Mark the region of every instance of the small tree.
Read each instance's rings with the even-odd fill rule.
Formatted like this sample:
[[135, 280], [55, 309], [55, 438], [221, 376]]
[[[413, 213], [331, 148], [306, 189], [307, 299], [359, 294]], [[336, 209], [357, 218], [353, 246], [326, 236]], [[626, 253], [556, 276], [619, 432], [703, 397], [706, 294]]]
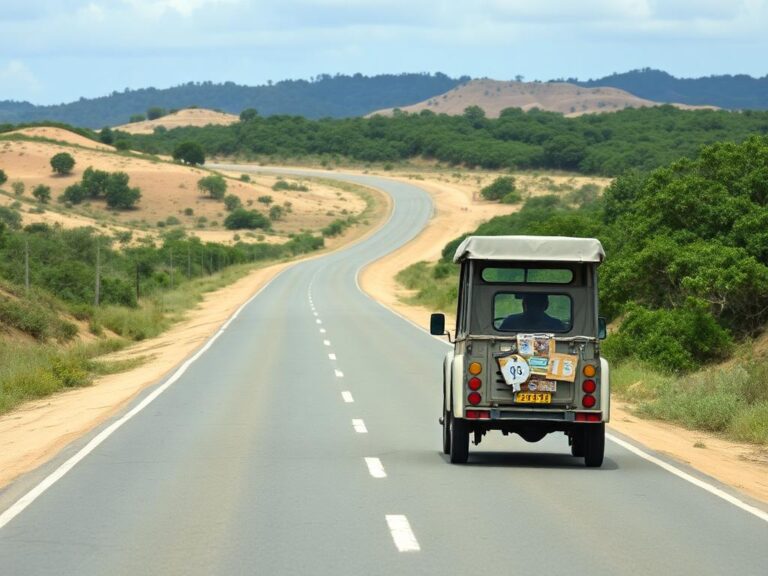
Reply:
[[278, 205], [274, 205], [270, 207], [269, 214], [269, 218], [273, 221], [277, 221], [282, 219], [284, 215], [284, 208]]
[[114, 133], [110, 127], [106, 126], [100, 131], [99, 136], [99, 140], [103, 143], [109, 145], [113, 144], [114, 140]]
[[94, 198], [103, 197], [106, 193], [109, 176], [109, 172], [88, 167], [84, 170], [81, 182], [87, 196]]
[[247, 122], [255, 119], [258, 117], [258, 113], [256, 109], [252, 108], [247, 108], [241, 112], [239, 118], [241, 122]]
[[146, 115], [148, 120], [154, 120], [162, 117], [167, 114], [166, 110], [160, 107], [150, 107], [147, 111]]
[[224, 201], [225, 206], [227, 210], [231, 212], [237, 208], [242, 206], [242, 202], [238, 196], [232, 194], [225, 196]]
[[224, 198], [227, 188], [227, 182], [223, 177], [217, 174], [214, 174], [207, 176], [200, 179], [197, 184], [198, 189], [204, 194], [208, 194], [211, 198], [220, 200]]
[[55, 173], [61, 175], [67, 175], [71, 172], [75, 164], [75, 159], [68, 153], [63, 152], [55, 154], [50, 160], [50, 163]]
[[0, 186], [1, 186], [7, 182], [7, 176], [5, 172], [1, 169], [0, 170]]
[[497, 177], [491, 184], [481, 189], [480, 194], [487, 200], [500, 200], [506, 203], [513, 203], [520, 200], [519, 193], [516, 189], [516, 182], [514, 177], [508, 176]]
[[256, 210], [247, 210], [243, 208], [237, 208], [230, 214], [226, 218], [224, 222], [225, 227], [230, 230], [239, 229], [253, 229], [260, 228], [266, 230], [270, 229], [271, 225], [268, 218]]
[[48, 185], [39, 184], [33, 189], [32, 194], [40, 203], [44, 204], [48, 203], [51, 197], [51, 189]]
[[76, 183], [67, 187], [60, 198], [61, 201], [77, 204], [81, 203], [87, 196], [87, 192], [82, 183]]
[[134, 114], [130, 116], [129, 121], [131, 123], [141, 122], [145, 120], [146, 120], [146, 118], [144, 114]]
[[199, 143], [191, 141], [187, 141], [181, 143], [174, 148], [173, 155], [174, 160], [179, 161], [185, 164], [194, 165], [201, 165], [205, 163], [205, 155], [202, 147]]
[[258, 202], [262, 203], [268, 206], [273, 202], [273, 197], [268, 195], [258, 197]]
[[24, 194], [25, 190], [25, 184], [21, 181], [15, 181], [11, 183], [11, 187], [13, 191], [16, 196], [21, 196]]
[[107, 205], [112, 208], [125, 209], [133, 208], [135, 204], [140, 200], [141, 193], [139, 188], [133, 188], [129, 187], [129, 175], [123, 172], [110, 173], [107, 181], [106, 192], [105, 194]]

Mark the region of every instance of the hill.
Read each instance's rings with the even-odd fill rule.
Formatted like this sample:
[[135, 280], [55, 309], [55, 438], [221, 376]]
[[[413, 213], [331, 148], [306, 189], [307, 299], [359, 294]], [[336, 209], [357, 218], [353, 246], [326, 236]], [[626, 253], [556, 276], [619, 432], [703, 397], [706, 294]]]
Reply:
[[639, 97], [662, 102], [676, 102], [693, 105], [709, 105], [729, 109], [768, 109], [768, 75], [758, 79], [747, 75], [721, 75], [698, 78], [677, 78], [663, 71], [646, 68], [623, 73], [618, 73], [602, 78], [586, 81], [571, 79], [566, 81], [585, 87], [612, 87], [625, 90]]
[[[401, 111], [415, 113], [424, 110], [460, 116], [468, 106], [478, 106], [483, 109], [488, 117], [498, 118], [501, 111], [507, 108], [519, 108], [525, 110], [537, 109], [561, 113], [567, 116], [576, 116], [589, 113], [618, 111], [622, 109], [655, 106], [659, 103], [637, 97], [618, 88], [585, 88], [573, 84], [560, 82], [534, 83], [482, 79], [471, 81], [456, 87], [445, 93], [410, 106], [400, 107]], [[393, 108], [375, 112], [374, 114], [392, 115]]]
[[287, 80], [262, 86], [244, 86], [230, 82], [215, 84], [211, 82], [189, 83], [165, 89], [149, 88], [116, 92], [104, 97], [90, 99], [82, 98], [75, 102], [45, 106], [36, 106], [27, 102], [0, 101], [0, 123], [19, 123], [46, 120], [93, 128], [119, 125], [127, 122], [132, 115], [145, 113], [149, 108], [160, 107], [169, 110], [198, 106], [236, 114], [247, 108], [253, 108], [263, 115], [289, 114], [311, 118], [360, 116], [377, 109], [411, 104], [444, 92], [469, 78], [454, 79], [440, 73], [365, 76], [361, 74], [349, 75], [321, 75], [311, 80]]
[[152, 134], [156, 128], [172, 129], [180, 127], [191, 126], [203, 127], [209, 125], [229, 125], [239, 121], [238, 116], [201, 108], [191, 108], [177, 111], [153, 120], [147, 120], [125, 124], [114, 128], [132, 134]]

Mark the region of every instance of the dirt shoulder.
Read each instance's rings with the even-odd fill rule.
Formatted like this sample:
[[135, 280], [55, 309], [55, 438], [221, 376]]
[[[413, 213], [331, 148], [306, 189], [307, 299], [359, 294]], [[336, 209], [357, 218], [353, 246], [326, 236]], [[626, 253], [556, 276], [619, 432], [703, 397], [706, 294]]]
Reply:
[[[768, 502], [768, 452], [753, 445], [731, 442], [703, 432], [689, 430], [672, 424], [641, 419], [632, 414], [628, 405], [615, 399], [612, 403], [612, 416], [609, 428], [634, 439], [655, 451], [667, 455], [696, 469], [763, 502]], [[427, 227], [417, 238], [393, 253], [367, 267], [360, 276], [361, 287], [376, 300], [422, 327], [428, 327], [431, 310], [405, 304], [402, 300], [410, 293], [395, 281], [395, 275], [409, 265], [422, 260], [435, 261], [440, 257], [440, 251], [446, 243], [461, 234], [475, 229], [480, 222], [494, 215], [491, 209], [475, 201], [467, 189], [440, 183], [417, 182], [432, 195], [438, 208], [436, 214]], [[445, 325], [451, 326], [456, 320], [449, 314]]]

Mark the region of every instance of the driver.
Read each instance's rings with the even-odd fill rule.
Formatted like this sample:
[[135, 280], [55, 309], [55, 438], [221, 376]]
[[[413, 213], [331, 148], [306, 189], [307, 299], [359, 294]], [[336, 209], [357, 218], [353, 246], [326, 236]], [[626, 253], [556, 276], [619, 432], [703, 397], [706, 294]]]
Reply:
[[567, 330], [569, 327], [560, 320], [545, 313], [549, 306], [549, 298], [547, 294], [535, 293], [526, 293], [521, 296], [522, 300], [523, 312], [518, 314], [513, 314], [504, 319], [498, 330], [512, 331], [562, 332]]

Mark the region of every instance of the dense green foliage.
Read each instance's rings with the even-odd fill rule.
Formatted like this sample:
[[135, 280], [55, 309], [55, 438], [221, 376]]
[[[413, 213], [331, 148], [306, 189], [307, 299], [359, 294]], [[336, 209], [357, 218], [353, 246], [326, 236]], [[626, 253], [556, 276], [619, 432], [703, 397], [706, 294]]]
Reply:
[[490, 184], [482, 188], [480, 192], [481, 196], [487, 200], [497, 200], [511, 204], [519, 202], [522, 199], [520, 194], [516, 189], [516, 183], [514, 177], [508, 176], [503, 176], [497, 178]]
[[587, 81], [566, 80], [587, 87], [612, 87], [622, 89], [636, 96], [659, 102], [672, 102], [696, 105], [708, 105], [731, 109], [768, 109], [768, 75], [758, 79], [747, 75], [715, 75], [698, 78], [677, 78], [663, 71], [646, 68]]
[[436, 115], [428, 110], [417, 114], [398, 113], [393, 117], [312, 120], [287, 116], [258, 117], [228, 126], [186, 127], [150, 135], [129, 135], [132, 149], [171, 154], [183, 142], [197, 142], [211, 155], [239, 155], [246, 158], [273, 157], [280, 159], [308, 156], [325, 157], [338, 156], [364, 162], [388, 162], [419, 157], [472, 167], [529, 169], [536, 168], [553, 168], [608, 175], [618, 175], [629, 169], [650, 170], [683, 157], [694, 158], [701, 146], [723, 140], [742, 141], [751, 135], [768, 133], [768, 112], [737, 113], [707, 110], [685, 111], [669, 106], [628, 110], [608, 114], [598, 114], [567, 118], [559, 114], [534, 110], [506, 109], [498, 119], [489, 119], [470, 111], [460, 116]]
[[51, 157], [50, 164], [54, 172], [59, 175], [65, 175], [71, 173], [71, 172], [75, 165], [75, 160], [72, 155], [66, 152], [60, 152]]
[[51, 198], [51, 188], [48, 186], [43, 184], [39, 184], [32, 189], [32, 194], [41, 204], [45, 204], [49, 202]]
[[[174, 160], [190, 165], [201, 165], [205, 163], [205, 153], [202, 147], [199, 143], [192, 141], [183, 141], [175, 146], [172, 153]], [[163, 134], [163, 132], [157, 132], [156, 135]]]
[[124, 172], [117, 172], [111, 173], [89, 167], [84, 171], [80, 182], [68, 186], [60, 197], [59, 201], [78, 204], [88, 199], [104, 198], [108, 206], [115, 209], [129, 209], [134, 207], [141, 197], [140, 189], [129, 186], [129, 175]]
[[1, 186], [7, 182], [7, 176], [5, 172], [1, 169], [0, 170], [0, 186]]
[[144, 116], [143, 112], [155, 107], [171, 110], [199, 106], [237, 114], [249, 108], [257, 110], [263, 115], [294, 114], [313, 118], [358, 116], [380, 109], [408, 105], [446, 92], [469, 79], [465, 77], [456, 79], [438, 74], [419, 74], [380, 75], [369, 77], [357, 74], [351, 76], [322, 74], [311, 80], [287, 80], [254, 87], [238, 85], [234, 83], [191, 82], [167, 89], [150, 88], [115, 92], [107, 96], [91, 99], [82, 98], [75, 102], [60, 105], [36, 106], [27, 102], [0, 101], [0, 122], [14, 123], [49, 120], [94, 128], [125, 123], [131, 115]]
[[265, 215], [255, 210], [248, 210], [241, 207], [237, 207], [224, 219], [224, 226], [228, 229], [232, 230], [241, 229], [259, 229], [269, 230], [271, 227], [271, 222]]
[[201, 192], [201, 193], [209, 195], [213, 199], [220, 200], [224, 198], [227, 190], [227, 182], [221, 175], [215, 174], [211, 174], [198, 180], [197, 187]]

